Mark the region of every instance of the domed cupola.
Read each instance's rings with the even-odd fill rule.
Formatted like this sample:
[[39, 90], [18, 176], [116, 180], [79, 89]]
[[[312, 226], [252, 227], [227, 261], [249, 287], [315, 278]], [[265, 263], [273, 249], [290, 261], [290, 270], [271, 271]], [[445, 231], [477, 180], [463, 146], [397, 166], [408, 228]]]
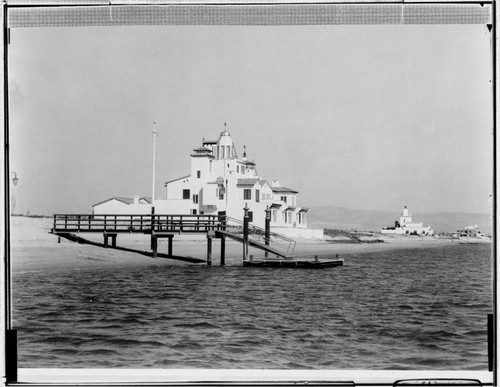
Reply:
[[226, 129], [226, 123], [224, 123], [224, 131], [221, 132], [218, 142], [217, 146], [218, 152], [217, 159], [231, 159], [236, 157], [233, 140], [231, 139], [230, 134]]

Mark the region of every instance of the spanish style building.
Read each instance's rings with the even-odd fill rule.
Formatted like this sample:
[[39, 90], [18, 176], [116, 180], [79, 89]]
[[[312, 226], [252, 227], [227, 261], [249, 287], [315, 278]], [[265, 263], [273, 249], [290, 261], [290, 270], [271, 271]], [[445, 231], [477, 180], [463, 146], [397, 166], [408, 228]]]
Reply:
[[[155, 199], [155, 214], [170, 214], [223, 215], [242, 220], [244, 213], [244, 207], [248, 206], [251, 223], [263, 228], [265, 224], [266, 209], [271, 210], [271, 231], [294, 237], [314, 238], [323, 239], [323, 230], [307, 228], [307, 216], [309, 209], [298, 206], [296, 190], [282, 186], [277, 180], [267, 181], [258, 175], [255, 162], [248, 158], [244, 149], [242, 158], [238, 157], [235, 145], [229, 133], [225, 129], [216, 141], [203, 140], [201, 146], [194, 148], [191, 154], [190, 174], [165, 182], [165, 199]], [[122, 200], [124, 214], [149, 213], [151, 206], [137, 199], [128, 205]], [[106, 206], [113, 204], [114, 214], [118, 209], [116, 199], [111, 204], [110, 200], [94, 205], [94, 214], [108, 213]]]
[[397, 220], [394, 227], [385, 227], [381, 229], [382, 234], [396, 234], [403, 235], [401, 234], [420, 235], [433, 235], [434, 233], [432, 229], [428, 226], [424, 227], [423, 223], [413, 222], [411, 213], [405, 205], [398, 222]]

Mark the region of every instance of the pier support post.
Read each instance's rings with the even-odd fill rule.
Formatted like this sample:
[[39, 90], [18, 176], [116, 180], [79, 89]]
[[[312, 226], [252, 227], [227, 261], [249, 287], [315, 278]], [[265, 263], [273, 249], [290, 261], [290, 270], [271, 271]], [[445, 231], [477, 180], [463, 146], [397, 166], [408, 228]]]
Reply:
[[211, 237], [207, 235], [207, 264], [209, 267], [212, 263], [212, 237]]
[[223, 235], [221, 235], [221, 246], [220, 261], [220, 265], [223, 266], [225, 265], [225, 241], [226, 237]]
[[[268, 246], [269, 246], [270, 240], [270, 231], [271, 211], [269, 207], [268, 205], [265, 211], [266, 215], [265, 216], [265, 245]], [[268, 251], [265, 251], [265, 258], [267, 258], [269, 254]]]
[[158, 242], [158, 238], [152, 234], [151, 241], [152, 247], [152, 256], [153, 258], [157, 258]]
[[243, 259], [245, 262], [248, 258], [248, 250], [249, 243], [248, 239], [249, 227], [249, 210], [248, 205], [249, 204], [245, 203], [244, 211], [243, 228]]
[[116, 247], [116, 243], [117, 235], [116, 233], [111, 233], [105, 232], [103, 233], [104, 241], [104, 246], [105, 248], [109, 247], [109, 238], [111, 238], [111, 245], [112, 247]]
[[168, 237], [168, 256], [172, 256], [173, 254], [173, 235]]

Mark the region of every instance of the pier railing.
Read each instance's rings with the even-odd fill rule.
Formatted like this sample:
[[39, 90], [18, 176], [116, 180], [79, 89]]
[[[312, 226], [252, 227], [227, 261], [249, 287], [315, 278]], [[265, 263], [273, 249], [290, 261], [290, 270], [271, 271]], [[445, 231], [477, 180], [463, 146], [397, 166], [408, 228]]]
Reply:
[[83, 214], [54, 214], [53, 223], [53, 232], [57, 233], [70, 232], [111, 232], [116, 233], [120, 232], [139, 233], [166, 232], [199, 232], [201, 233], [210, 231], [223, 230], [225, 226], [225, 217], [214, 215], [140, 215], [130, 214], [126, 215], [104, 214], [95, 215]]
[[[277, 233], [269, 232], [269, 238], [266, 238], [266, 233], [265, 229], [249, 224], [248, 233], [249, 240], [256, 242], [262, 245], [267, 245], [275, 250], [282, 252], [285, 256], [291, 256], [293, 253], [296, 245], [296, 241]], [[243, 228], [244, 222], [237, 219], [226, 216], [225, 229], [228, 232], [243, 235]]]

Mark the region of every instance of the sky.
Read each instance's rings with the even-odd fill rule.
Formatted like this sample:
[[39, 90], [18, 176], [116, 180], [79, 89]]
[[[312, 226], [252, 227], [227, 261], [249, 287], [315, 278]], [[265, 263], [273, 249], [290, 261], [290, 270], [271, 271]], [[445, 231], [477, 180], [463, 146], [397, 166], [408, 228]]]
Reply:
[[191, 149], [200, 146], [203, 138], [216, 140], [226, 124], [240, 156], [245, 144], [248, 157], [256, 161], [258, 175], [299, 191], [298, 205], [309, 207], [328, 205], [399, 213], [403, 205], [427, 212], [453, 211], [491, 213], [492, 165], [491, 36], [485, 25], [338, 25], [332, 26], [171, 26], [24, 28], [12, 29], [9, 50], [10, 142], [11, 170], [17, 172], [19, 183], [11, 188], [16, 213], [44, 214], [63, 213], [90, 213], [94, 204], [114, 196], [151, 196], [152, 168], [152, 130], [154, 121], [159, 135], [156, 144], [156, 197], [165, 198], [164, 182], [189, 174]]

